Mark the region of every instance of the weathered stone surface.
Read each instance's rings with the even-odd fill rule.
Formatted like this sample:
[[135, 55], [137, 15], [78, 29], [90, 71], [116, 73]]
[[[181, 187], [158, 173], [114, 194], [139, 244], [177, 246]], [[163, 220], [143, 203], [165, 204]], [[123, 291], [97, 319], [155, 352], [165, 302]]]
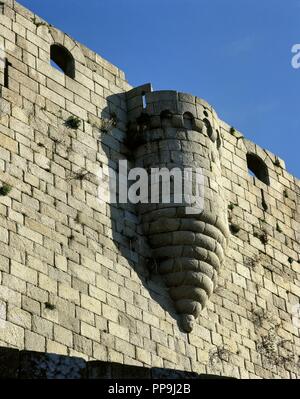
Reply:
[[19, 377], [20, 352], [16, 349], [4, 348], [0, 348], [0, 379], [15, 379]]
[[[150, 367], [160, 369], [157, 375], [173, 378], [170, 369], [178, 368], [196, 373], [251, 378], [298, 378], [299, 332], [298, 328], [300, 240], [300, 182], [286, 171], [284, 162], [275, 155], [244, 138], [242, 134], [218, 118], [214, 109], [205, 101], [192, 95], [173, 91], [153, 91], [150, 83], [133, 89], [126, 81], [122, 71], [13, 1], [6, 0], [0, 21], [1, 43], [10, 64], [7, 71], [0, 70], [0, 344], [13, 352], [2, 350], [1, 371], [8, 377], [20, 372], [17, 349], [42, 352], [34, 355], [21, 354], [22, 375], [31, 379], [29, 367], [34, 366], [33, 377], [58, 374], [61, 378], [71, 374], [81, 377], [82, 360], [72, 362], [42, 355], [49, 352], [82, 358], [123, 363], [131, 368], [115, 366], [115, 375], [148, 374]], [[109, 194], [110, 168], [116, 171], [120, 159], [128, 159], [128, 167], [200, 167], [203, 172], [204, 213], [187, 215], [184, 204], [144, 204], [138, 209], [132, 204], [112, 204], [104, 194]], [[74, 59], [74, 74], [66, 67], [64, 73], [52, 68], [50, 47], [54, 42], [66, 48]], [[94, 379], [112, 372], [112, 364], [89, 366]], [[73, 121], [79, 128], [73, 129], [65, 123], [71, 117]], [[185, 332], [180, 326], [179, 314], [183, 316]], [[248, 168], [255, 176], [248, 176]]]
[[20, 352], [20, 368], [19, 375], [21, 379], [80, 379], [86, 377], [86, 362], [82, 359], [56, 355], [33, 352]]

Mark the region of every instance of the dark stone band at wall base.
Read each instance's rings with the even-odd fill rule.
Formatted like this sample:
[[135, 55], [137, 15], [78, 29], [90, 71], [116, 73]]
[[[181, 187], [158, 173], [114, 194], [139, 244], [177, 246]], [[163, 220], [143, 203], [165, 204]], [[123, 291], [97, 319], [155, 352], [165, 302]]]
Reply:
[[7, 379], [104, 379], [196, 379], [223, 378], [219, 376], [199, 374], [190, 372], [161, 368], [150, 368], [126, 365], [111, 362], [93, 361], [87, 362], [83, 359], [74, 357], [28, 351], [20, 351], [16, 349], [4, 348], [0, 348], [0, 380]]

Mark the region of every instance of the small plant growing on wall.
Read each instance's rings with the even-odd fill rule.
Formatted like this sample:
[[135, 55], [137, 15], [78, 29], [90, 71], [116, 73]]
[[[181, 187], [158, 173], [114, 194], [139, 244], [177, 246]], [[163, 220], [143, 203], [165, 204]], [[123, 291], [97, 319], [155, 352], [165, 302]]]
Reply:
[[235, 209], [234, 208], [238, 205], [237, 204], [231, 203], [228, 205], [228, 209], [231, 211]]
[[216, 349], [211, 351], [209, 355], [209, 362], [212, 367], [216, 366], [218, 364], [223, 361], [228, 362], [230, 361], [230, 358], [231, 354], [226, 348], [222, 347], [217, 347]]
[[268, 235], [266, 231], [263, 231], [260, 237], [260, 241], [265, 245], [267, 244], [269, 240]]
[[80, 118], [79, 118], [75, 116], [70, 116], [65, 122], [65, 126], [68, 128], [75, 130], [79, 129], [81, 122]]
[[261, 354], [263, 358], [269, 365], [274, 366], [285, 367], [288, 363], [291, 367], [294, 364], [295, 358], [294, 354], [291, 351], [286, 349], [285, 346], [289, 341], [281, 339], [277, 334], [277, 328], [271, 328], [268, 333], [268, 334], [261, 337], [257, 345], [257, 351]]
[[280, 159], [277, 157], [276, 156], [274, 163], [275, 166], [280, 167], [281, 166]]
[[261, 242], [261, 243], [265, 245], [267, 244], [269, 240], [268, 235], [266, 231], [261, 231], [263, 232], [254, 232], [254, 237], [258, 238]]
[[230, 226], [230, 230], [233, 235], [234, 235], [238, 234], [241, 229], [239, 225], [232, 223]]
[[56, 306], [48, 302], [45, 303], [45, 308], [49, 310], [55, 310], [56, 307], [54, 307]]
[[81, 181], [85, 180], [89, 180], [92, 174], [86, 170], [84, 169], [79, 169], [81, 170], [72, 173], [67, 179], [68, 181], [77, 180]]
[[4, 183], [0, 189], [0, 196], [7, 196], [11, 191], [12, 190], [12, 186], [8, 185], [9, 184]]
[[253, 257], [246, 257], [245, 261], [245, 265], [251, 268], [254, 268], [258, 266], [261, 260], [261, 256], [260, 255], [256, 255]]
[[111, 118], [101, 118], [100, 121], [100, 131], [105, 134], [109, 134], [117, 125], [117, 118], [115, 114], [113, 114], [109, 117]]
[[255, 309], [253, 305], [251, 314], [250, 319], [253, 323], [256, 329], [269, 325], [275, 326], [275, 328], [279, 326], [278, 321], [275, 316], [274, 313], [269, 310], [258, 308]]
[[260, 353], [273, 363], [277, 364], [277, 343], [276, 334], [274, 329], [271, 329], [268, 333], [268, 334], [262, 337], [261, 336], [261, 341], [258, 343], [257, 348], [258, 352]]

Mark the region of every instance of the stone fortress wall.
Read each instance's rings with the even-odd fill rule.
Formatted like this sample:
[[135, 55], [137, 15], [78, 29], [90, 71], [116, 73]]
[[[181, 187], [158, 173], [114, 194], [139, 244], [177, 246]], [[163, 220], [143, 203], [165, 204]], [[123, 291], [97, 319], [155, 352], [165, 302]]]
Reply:
[[[242, 134], [221, 120], [211, 106], [199, 98], [174, 91], [152, 91], [151, 84], [132, 89], [122, 71], [12, 0], [5, 0], [0, 5], [0, 85], [0, 347], [62, 355], [138, 367], [174, 369], [239, 378], [296, 378], [300, 376], [300, 312], [298, 307], [300, 294], [300, 181], [288, 173], [282, 160], [246, 139]], [[205, 212], [200, 218], [184, 218], [179, 208], [145, 206], [137, 208], [130, 204], [115, 205], [99, 200], [99, 189], [107, 189], [109, 182], [108, 168], [117, 169], [118, 161], [127, 159], [132, 166], [198, 166], [204, 169], [206, 191]], [[51, 59], [61, 66], [65, 74], [50, 66]]]

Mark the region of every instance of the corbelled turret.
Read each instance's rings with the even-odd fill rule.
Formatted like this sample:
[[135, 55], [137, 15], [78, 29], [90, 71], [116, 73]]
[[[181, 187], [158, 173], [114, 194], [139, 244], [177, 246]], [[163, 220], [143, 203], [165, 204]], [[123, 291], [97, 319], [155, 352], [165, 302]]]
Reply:
[[[165, 203], [161, 202], [140, 204], [139, 209], [144, 232], [148, 239], [154, 257], [157, 261], [159, 274], [163, 276], [177, 311], [182, 317], [182, 327], [187, 332], [192, 332], [194, 319], [198, 317], [216, 287], [218, 272], [223, 262], [228, 230], [226, 205], [223, 193], [220, 160], [222, 141], [216, 113], [206, 102], [191, 95], [169, 91], [152, 92], [150, 84], [127, 92], [129, 115], [128, 140], [134, 155], [135, 165], [146, 169], [159, 168], [166, 168], [170, 171], [175, 168], [182, 170], [183, 186], [185, 186], [189, 177], [183, 172], [188, 169], [193, 171], [200, 170], [202, 175], [201, 210], [194, 204], [195, 212], [187, 211], [190, 205], [185, 196], [181, 202]], [[193, 193], [197, 187], [193, 182]]]

